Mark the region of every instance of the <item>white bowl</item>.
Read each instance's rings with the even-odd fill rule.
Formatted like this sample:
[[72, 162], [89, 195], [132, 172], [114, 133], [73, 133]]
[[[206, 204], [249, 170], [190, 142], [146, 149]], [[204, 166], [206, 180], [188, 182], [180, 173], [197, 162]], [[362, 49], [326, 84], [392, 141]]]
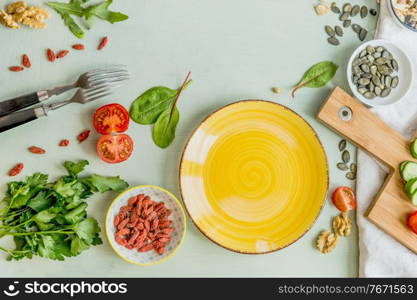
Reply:
[[[385, 40], [372, 40], [361, 45], [354, 51], [347, 65], [347, 70], [348, 82], [351, 90], [355, 97], [368, 106], [386, 106], [398, 102], [403, 98], [404, 98], [410, 89], [413, 81], [414, 73], [412, 62], [409, 57], [404, 51], [394, 44]], [[391, 53], [398, 63], [399, 67], [397, 74], [399, 78], [399, 83], [397, 87], [391, 91], [390, 95], [384, 98], [380, 97], [376, 97], [371, 100], [366, 98], [358, 92], [356, 85], [352, 82], [352, 61], [358, 56], [361, 51], [365, 49], [369, 45], [374, 47], [379, 46], [383, 46]]]
[[[177, 198], [172, 194], [166, 190], [157, 186], [149, 185], [144, 185], [142, 186], [137, 186], [129, 189], [120, 194], [111, 204], [108, 210], [105, 223], [107, 237], [111, 246], [118, 256], [130, 263], [143, 266], [151, 265], [160, 263], [170, 258], [180, 247], [184, 238], [186, 229], [186, 218], [184, 209]], [[172, 212], [169, 218], [172, 222], [172, 226], [175, 230], [171, 235], [171, 240], [165, 248], [165, 253], [160, 255], [153, 250], [148, 252], [139, 252], [134, 249], [130, 250], [118, 244], [115, 240], [115, 236], [116, 230], [113, 224], [114, 219], [122, 206], [127, 205], [129, 199], [139, 194], [144, 194], [148, 196], [153, 200], [158, 202], [162, 201]]]

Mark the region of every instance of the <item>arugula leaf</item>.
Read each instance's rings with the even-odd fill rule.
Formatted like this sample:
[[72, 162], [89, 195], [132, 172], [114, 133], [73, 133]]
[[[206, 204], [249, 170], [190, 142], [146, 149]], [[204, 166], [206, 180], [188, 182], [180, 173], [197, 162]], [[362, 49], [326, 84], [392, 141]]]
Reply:
[[74, 35], [80, 39], [82, 39], [84, 36], [84, 32], [82, 29], [75, 21], [70, 15], [66, 14], [60, 13], [62, 20], [63, 18], [64, 23]]
[[95, 174], [94, 174], [89, 177], [82, 179], [82, 181], [91, 186], [94, 190], [99, 192], [102, 193], [109, 191], [111, 191], [120, 192], [124, 190], [128, 187], [128, 183], [120, 178], [119, 176], [113, 177], [108, 177]]
[[78, 1], [71, 1], [70, 3], [54, 2], [47, 2], [46, 4], [50, 7], [54, 9], [61, 14], [68, 15], [75, 15], [81, 17], [84, 15], [85, 9], [80, 5], [82, 4]]
[[95, 16], [101, 19], [109, 22], [113, 24], [114, 23], [123, 21], [129, 18], [128, 17], [128, 16], [124, 14], [123, 13], [110, 11], [108, 8], [112, 3], [112, 0], [108, 0], [98, 4], [89, 6], [89, 7], [85, 10], [84, 15], [88, 21], [89, 20], [93, 17]]
[[77, 177], [79, 173], [80, 173], [85, 170], [85, 166], [89, 165], [89, 163], [87, 160], [83, 160], [76, 163], [70, 161], [66, 161], [64, 162], [64, 166], [67, 170], [68, 171], [70, 176]]

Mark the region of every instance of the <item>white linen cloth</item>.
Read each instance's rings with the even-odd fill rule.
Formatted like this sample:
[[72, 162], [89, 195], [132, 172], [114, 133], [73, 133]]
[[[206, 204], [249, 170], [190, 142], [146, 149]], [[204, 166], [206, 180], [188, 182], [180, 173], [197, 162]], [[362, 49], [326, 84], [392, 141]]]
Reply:
[[[417, 255], [410, 251], [374, 225], [363, 216], [366, 210], [385, 179], [386, 174], [383, 167], [364, 152], [359, 149], [357, 158], [358, 164], [357, 185], [356, 190], [358, 203], [357, 220], [359, 231], [360, 264], [359, 277], [417, 277]], [[412, 89], [406, 97], [398, 103], [385, 107], [371, 109], [384, 121], [407, 137], [411, 139], [417, 126], [417, 86], [414, 82]], [[385, 39], [395, 43], [409, 55], [414, 64], [414, 71], [416, 75], [417, 57], [417, 33], [407, 30], [396, 23], [391, 14], [389, 0], [381, 0], [380, 15], [376, 32], [375, 39]]]

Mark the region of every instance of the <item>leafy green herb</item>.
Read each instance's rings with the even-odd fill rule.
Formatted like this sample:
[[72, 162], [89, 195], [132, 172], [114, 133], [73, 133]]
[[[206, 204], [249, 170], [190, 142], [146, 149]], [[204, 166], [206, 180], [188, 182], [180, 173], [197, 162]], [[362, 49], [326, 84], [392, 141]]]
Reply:
[[63, 176], [55, 182], [47, 182], [48, 176], [40, 173], [36, 173], [22, 181], [9, 182], [5, 198], [0, 202], [3, 206], [0, 212], [0, 236], [13, 235], [16, 247], [13, 251], [0, 246], [0, 250], [9, 254], [8, 260], [14, 259], [31, 258], [35, 255], [56, 260], [63, 260], [67, 257], [75, 256], [92, 246], [102, 243], [100, 236], [100, 227], [95, 219], [87, 217], [87, 200], [94, 192], [121, 191], [127, 188], [128, 184], [118, 177], [108, 177], [95, 175], [79, 178], [78, 176], [89, 163], [85, 160], [76, 163], [72, 162], [65, 162], [64, 167], [68, 170], [68, 175]]
[[82, 5], [89, 0], [70, 0], [70, 3], [54, 2], [47, 2], [48, 7], [49, 6], [59, 13], [65, 24], [70, 30], [73, 34], [79, 38], [84, 38], [84, 32], [82, 28], [77, 24], [72, 15], [85, 19], [88, 25], [89, 30], [92, 26], [94, 17], [96, 17], [109, 22], [113, 24], [114, 23], [123, 21], [129, 18], [128, 16], [122, 13], [118, 12], [114, 12], [109, 10], [109, 6], [112, 4], [112, 0], [108, 0], [101, 2], [97, 4], [86, 6]]
[[293, 98], [297, 90], [304, 87], [316, 88], [324, 86], [333, 78], [338, 68], [337, 65], [330, 61], [324, 61], [314, 65], [307, 70], [298, 84], [293, 88], [292, 93]]
[[154, 87], [146, 91], [137, 98], [132, 104], [130, 111], [130, 117], [136, 122], [144, 125], [155, 124], [153, 128], [153, 139], [156, 145], [162, 148], [166, 148], [171, 144], [175, 137], [176, 127], [180, 118], [179, 112], [176, 106], [178, 100], [183, 90], [189, 86], [192, 82], [192, 80], [188, 80], [191, 73], [189, 73], [181, 86], [177, 91], [163, 86]]

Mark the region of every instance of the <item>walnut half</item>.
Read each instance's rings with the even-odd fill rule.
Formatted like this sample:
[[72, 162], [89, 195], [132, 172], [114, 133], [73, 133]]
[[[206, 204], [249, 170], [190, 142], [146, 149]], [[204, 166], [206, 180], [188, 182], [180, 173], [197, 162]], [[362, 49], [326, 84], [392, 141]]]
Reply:
[[349, 236], [351, 232], [352, 224], [352, 223], [347, 213], [343, 212], [338, 216], [335, 216], [332, 223], [333, 227], [333, 231], [338, 235], [343, 236]]
[[317, 239], [316, 244], [317, 247], [320, 252], [324, 254], [328, 253], [335, 249], [337, 245], [339, 238], [339, 236], [332, 233], [326, 230], [325, 230], [320, 233], [320, 234]]

